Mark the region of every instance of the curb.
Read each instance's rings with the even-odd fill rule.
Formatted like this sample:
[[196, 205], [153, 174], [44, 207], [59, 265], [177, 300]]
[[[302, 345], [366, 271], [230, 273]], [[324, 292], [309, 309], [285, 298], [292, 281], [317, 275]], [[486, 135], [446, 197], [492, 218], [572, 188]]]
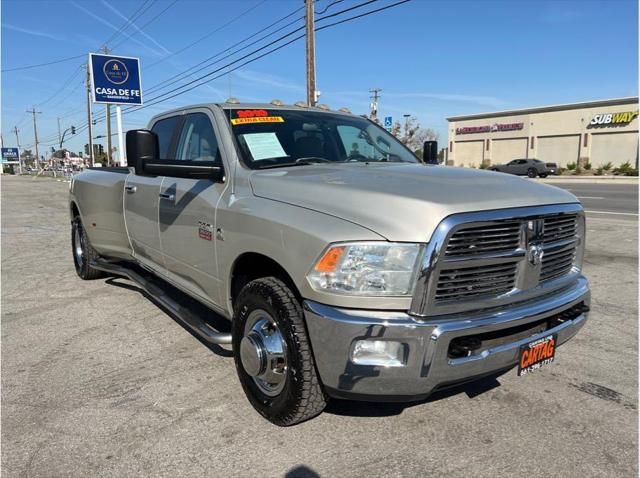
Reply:
[[639, 178], [630, 176], [555, 176], [557, 177], [538, 178], [538, 182], [549, 183], [549, 184], [566, 182], [569, 183], [598, 183], [621, 184], [632, 184], [639, 185]]

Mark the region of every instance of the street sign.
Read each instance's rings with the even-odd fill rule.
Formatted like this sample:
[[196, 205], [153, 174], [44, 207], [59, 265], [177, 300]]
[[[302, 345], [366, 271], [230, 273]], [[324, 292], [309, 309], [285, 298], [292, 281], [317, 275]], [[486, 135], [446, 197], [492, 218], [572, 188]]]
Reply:
[[2, 164], [19, 164], [19, 152], [18, 148], [5, 148], [1, 148]]
[[91, 78], [92, 98], [95, 103], [114, 104], [124, 104], [143, 105], [142, 97], [140, 67], [139, 59], [137, 58], [97, 54], [91, 53], [89, 57], [91, 72]]
[[391, 129], [392, 127], [393, 120], [391, 116], [386, 116], [384, 119], [384, 127], [387, 129]]

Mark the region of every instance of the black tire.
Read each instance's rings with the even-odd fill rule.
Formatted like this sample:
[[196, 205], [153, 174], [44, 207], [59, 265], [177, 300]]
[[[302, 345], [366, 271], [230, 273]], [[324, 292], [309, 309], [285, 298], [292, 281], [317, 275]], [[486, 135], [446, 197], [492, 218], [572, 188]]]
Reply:
[[537, 172], [536, 169], [532, 168], [529, 168], [527, 171], [527, 176], [530, 178], [534, 178], [537, 176]]
[[541, 174], [540, 175], [539, 174], [540, 178], [545, 178], [549, 175], [546, 173]]
[[[105, 276], [104, 272], [90, 266], [90, 262], [99, 258], [99, 256], [90, 244], [81, 220], [79, 216], [75, 216], [72, 222], [71, 239], [73, 260], [76, 272], [79, 277], [84, 280], [94, 280]], [[79, 249], [83, 253], [79, 254]]]
[[[237, 298], [232, 326], [232, 331], [234, 358], [238, 375], [246, 396], [254, 408], [269, 421], [279, 426], [290, 426], [312, 418], [322, 412], [326, 405], [327, 399], [318, 377], [309, 339], [307, 334], [301, 306], [297, 298], [285, 283], [273, 276], [250, 281], [240, 292]], [[285, 346], [286, 364], [282, 388], [276, 396], [270, 396], [264, 392], [246, 371], [241, 358], [241, 343], [244, 337], [247, 321], [255, 311], [265, 311], [277, 326]]]

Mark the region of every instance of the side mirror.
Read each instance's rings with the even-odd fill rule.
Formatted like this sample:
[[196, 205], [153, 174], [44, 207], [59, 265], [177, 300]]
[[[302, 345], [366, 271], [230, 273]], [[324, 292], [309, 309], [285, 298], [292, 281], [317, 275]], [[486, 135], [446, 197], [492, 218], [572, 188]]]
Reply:
[[144, 162], [158, 159], [159, 151], [158, 139], [157, 135], [149, 130], [142, 129], [130, 130], [126, 133], [126, 142], [127, 160], [134, 168], [135, 173], [139, 175], [144, 174]]
[[437, 141], [425, 141], [423, 145], [423, 162], [427, 164], [439, 164], [438, 159], [438, 145]]

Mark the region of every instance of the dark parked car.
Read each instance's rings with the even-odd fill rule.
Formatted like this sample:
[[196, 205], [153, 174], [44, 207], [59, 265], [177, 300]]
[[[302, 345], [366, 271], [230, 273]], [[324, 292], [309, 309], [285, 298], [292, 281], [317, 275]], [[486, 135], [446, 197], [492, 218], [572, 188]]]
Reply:
[[526, 175], [532, 178], [538, 176], [543, 178], [548, 176], [550, 174], [556, 174], [557, 166], [555, 163], [544, 163], [543, 161], [536, 159], [515, 159], [504, 165], [495, 165], [490, 167], [489, 170], [519, 175]]

